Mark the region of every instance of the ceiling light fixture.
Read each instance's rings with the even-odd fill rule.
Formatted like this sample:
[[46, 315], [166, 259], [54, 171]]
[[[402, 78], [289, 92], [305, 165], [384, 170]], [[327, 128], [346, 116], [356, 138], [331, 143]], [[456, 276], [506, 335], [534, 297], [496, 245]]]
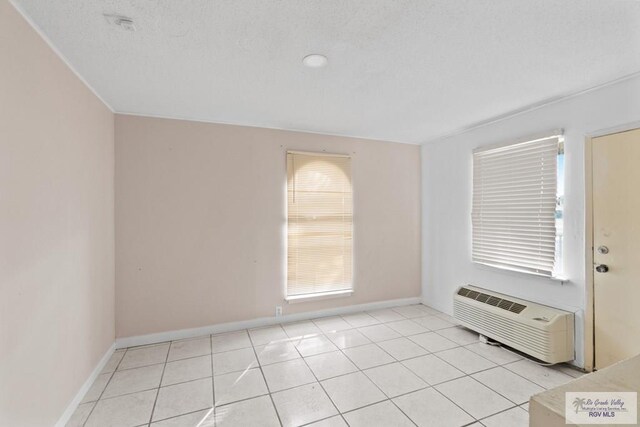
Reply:
[[319, 54], [311, 54], [303, 57], [303, 64], [310, 68], [321, 68], [327, 65], [328, 61], [327, 57], [323, 55]]

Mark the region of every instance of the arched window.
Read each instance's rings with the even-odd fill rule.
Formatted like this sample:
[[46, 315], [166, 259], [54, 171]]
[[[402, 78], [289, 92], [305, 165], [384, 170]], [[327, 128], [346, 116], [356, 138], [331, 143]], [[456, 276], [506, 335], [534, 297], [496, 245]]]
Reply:
[[352, 206], [351, 159], [347, 156], [310, 153], [287, 152], [287, 229], [288, 233], [287, 276], [287, 297], [292, 299], [352, 290], [352, 235], [353, 223]]

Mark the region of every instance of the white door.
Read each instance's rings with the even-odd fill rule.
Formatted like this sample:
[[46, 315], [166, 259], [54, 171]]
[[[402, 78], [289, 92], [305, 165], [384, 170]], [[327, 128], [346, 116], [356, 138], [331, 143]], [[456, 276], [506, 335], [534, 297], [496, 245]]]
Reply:
[[595, 365], [596, 370], [640, 353], [640, 129], [593, 138], [593, 212], [594, 276]]

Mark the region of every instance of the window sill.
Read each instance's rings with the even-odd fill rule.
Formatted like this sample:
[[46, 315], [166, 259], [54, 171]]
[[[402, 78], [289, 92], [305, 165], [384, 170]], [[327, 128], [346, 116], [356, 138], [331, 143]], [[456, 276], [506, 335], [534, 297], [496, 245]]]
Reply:
[[331, 292], [316, 293], [312, 294], [308, 294], [293, 296], [288, 296], [284, 299], [290, 304], [310, 301], [344, 297], [350, 297], [353, 293], [353, 289], [343, 290]]
[[565, 276], [550, 276], [529, 271], [525, 270], [521, 270], [516, 268], [509, 268], [488, 263], [473, 261], [473, 263], [481, 267], [486, 268], [492, 270], [496, 270], [518, 274], [522, 274], [530, 276], [537, 277], [553, 281], [560, 282], [563, 284], [570, 280]]

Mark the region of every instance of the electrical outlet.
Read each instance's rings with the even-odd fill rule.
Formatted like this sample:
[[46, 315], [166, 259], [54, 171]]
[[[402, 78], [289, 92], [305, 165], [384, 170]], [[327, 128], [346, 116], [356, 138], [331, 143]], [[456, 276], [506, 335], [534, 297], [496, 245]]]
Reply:
[[282, 306], [276, 306], [275, 312], [275, 316], [278, 317], [282, 316]]

